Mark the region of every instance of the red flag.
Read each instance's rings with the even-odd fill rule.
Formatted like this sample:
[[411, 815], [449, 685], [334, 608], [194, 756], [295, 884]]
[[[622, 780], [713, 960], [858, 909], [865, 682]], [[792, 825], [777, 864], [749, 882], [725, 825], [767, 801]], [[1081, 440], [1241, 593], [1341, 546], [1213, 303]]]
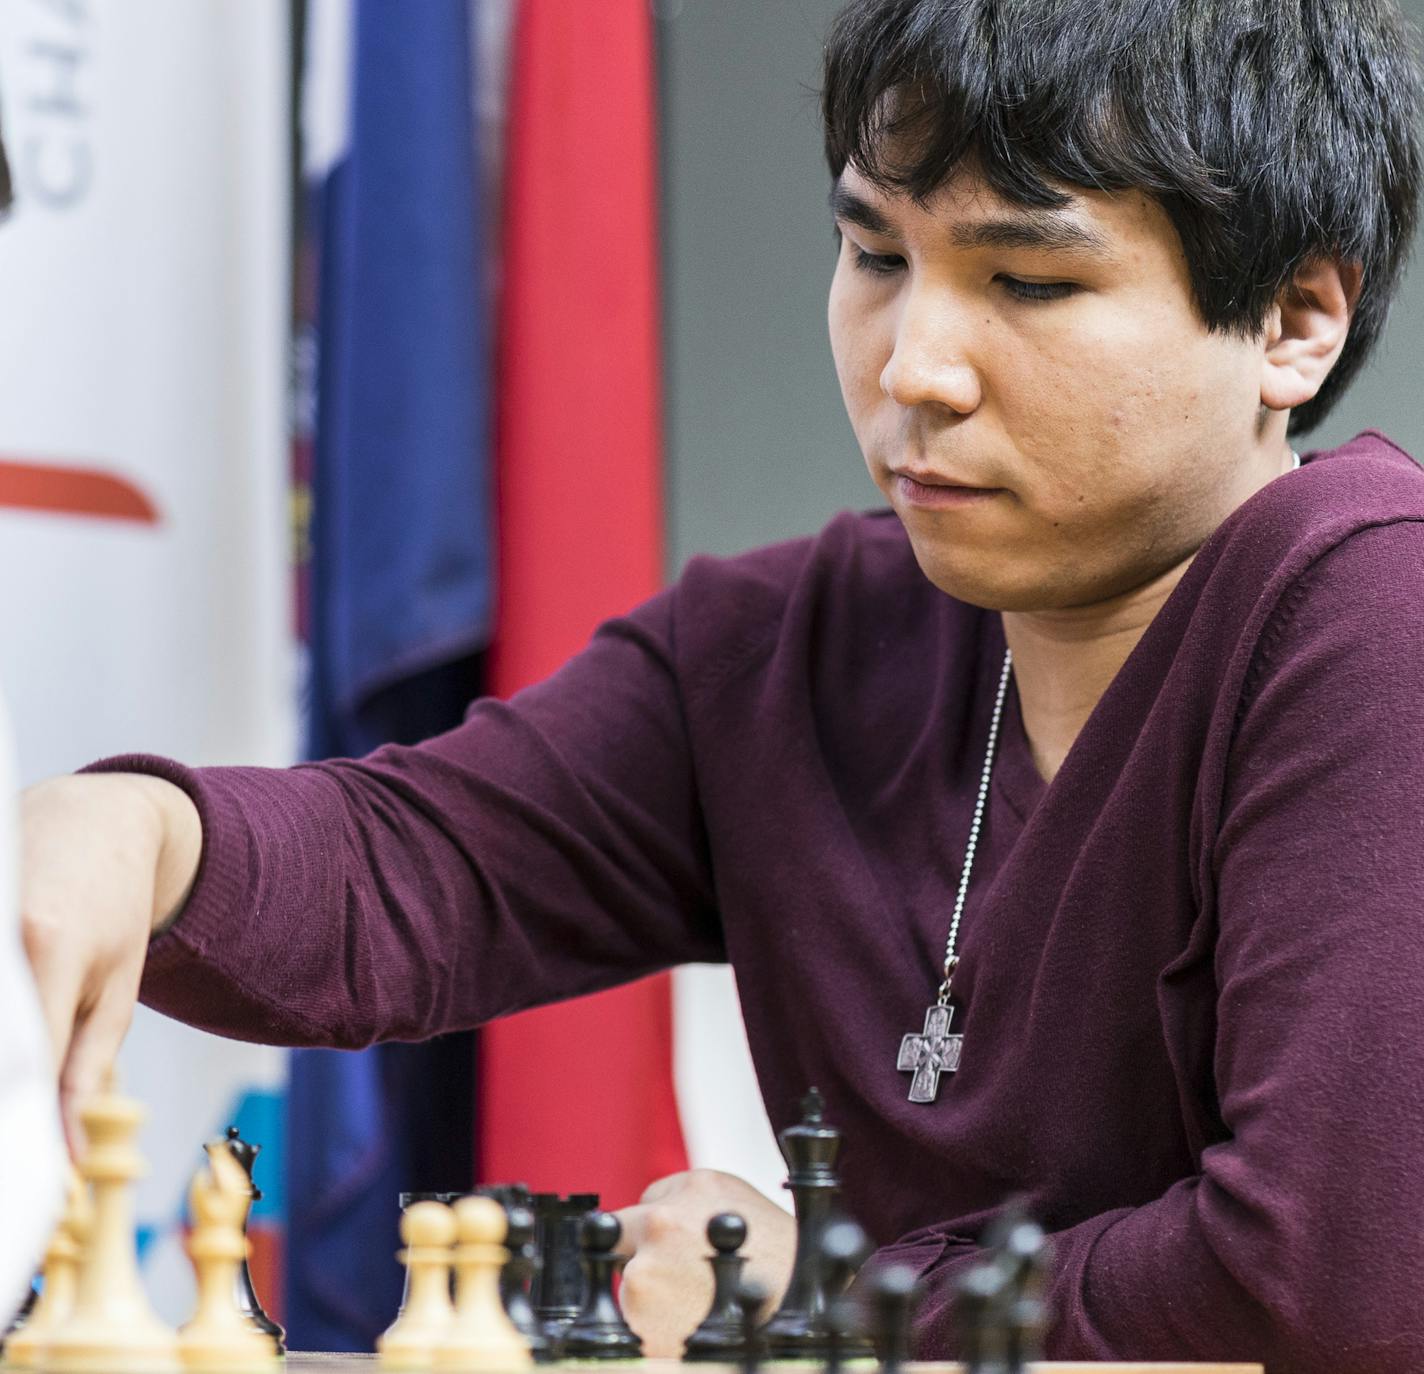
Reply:
[[[520, 0], [511, 55], [497, 392], [498, 598], [490, 687], [501, 696], [550, 674], [582, 646], [597, 623], [653, 595], [662, 581], [661, 434], [654, 71], [650, 11], [646, 0]], [[630, 1204], [652, 1178], [687, 1167], [673, 1087], [670, 981], [664, 976], [593, 997], [507, 1019], [483, 1032], [479, 1158], [483, 1177], [492, 1181], [527, 1181], [536, 1191], [598, 1191], [606, 1207]], [[556, 1096], [540, 1092], [545, 1077], [530, 1066], [561, 1061], [570, 1042], [597, 1047], [592, 1070], [563, 1078]]]

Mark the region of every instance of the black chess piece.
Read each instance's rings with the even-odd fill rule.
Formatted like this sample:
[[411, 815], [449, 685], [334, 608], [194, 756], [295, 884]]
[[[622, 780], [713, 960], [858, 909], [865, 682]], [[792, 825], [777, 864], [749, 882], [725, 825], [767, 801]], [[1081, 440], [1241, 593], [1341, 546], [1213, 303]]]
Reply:
[[465, 1194], [458, 1192], [420, 1191], [403, 1191], [398, 1194], [398, 1206], [402, 1212], [415, 1202], [426, 1201], [436, 1201], [447, 1205], [451, 1205]]
[[3, 1347], [3, 1341], [23, 1327], [29, 1319], [39, 1297], [39, 1291], [43, 1271], [39, 1270], [33, 1277], [23, 1300], [6, 1325], [0, 1338], [0, 1347]]
[[1015, 1199], [1003, 1207], [981, 1239], [985, 1258], [964, 1276], [956, 1292], [955, 1313], [960, 1336], [961, 1358], [971, 1374], [1022, 1374], [1029, 1362], [1038, 1358], [1046, 1316], [1043, 1295], [1051, 1249], [1042, 1228], [1029, 1217], [1022, 1199]]
[[823, 1368], [824, 1374], [843, 1374], [848, 1350], [855, 1337], [858, 1326], [858, 1314], [854, 1303], [848, 1294], [843, 1294], [827, 1299], [825, 1321], [827, 1333], [827, 1354]]
[[990, 1259], [975, 1265], [962, 1276], [956, 1286], [954, 1304], [955, 1323], [958, 1333], [959, 1357], [966, 1374], [1009, 1374], [1007, 1277], [1002, 1268]]
[[551, 1363], [553, 1358], [552, 1347], [539, 1322], [530, 1299], [530, 1288], [539, 1263], [535, 1241], [536, 1216], [530, 1207], [516, 1205], [507, 1208], [506, 1247], [510, 1255], [501, 1272], [501, 1294], [506, 1312], [514, 1325], [527, 1342], [536, 1363]]
[[1042, 1228], [1020, 1209], [1007, 1228], [1002, 1244], [1003, 1263], [1009, 1275], [1007, 1298], [1008, 1305], [1006, 1362], [1012, 1374], [1020, 1374], [1029, 1363], [1041, 1359], [1043, 1334], [1046, 1324], [1046, 1304], [1044, 1298], [1051, 1247]]
[[730, 1363], [742, 1360], [744, 1339], [742, 1313], [737, 1303], [737, 1294], [746, 1258], [738, 1253], [746, 1238], [747, 1228], [744, 1219], [735, 1213], [720, 1213], [710, 1218], [706, 1233], [714, 1252], [709, 1258], [714, 1277], [714, 1292], [708, 1315], [685, 1341], [683, 1359], [692, 1362], [712, 1361]]
[[822, 1269], [822, 1284], [828, 1295], [838, 1295], [845, 1290], [874, 1249], [864, 1230], [853, 1219], [839, 1218], [828, 1223], [823, 1230], [818, 1247]]
[[874, 1249], [863, 1228], [851, 1219], [841, 1218], [828, 1223], [823, 1230], [819, 1246], [822, 1290], [826, 1296], [826, 1322], [828, 1341], [827, 1364], [838, 1369], [846, 1359], [870, 1358], [874, 1353], [866, 1335], [864, 1316], [859, 1300], [846, 1289]]
[[758, 1374], [761, 1356], [764, 1352], [764, 1342], [760, 1327], [760, 1314], [767, 1297], [766, 1291], [752, 1279], [741, 1279], [737, 1285], [734, 1295], [734, 1304], [738, 1313], [742, 1341], [741, 1374]]
[[507, 1212], [516, 1207], [530, 1208], [532, 1204], [531, 1195], [527, 1184], [520, 1182], [514, 1183], [481, 1185], [473, 1189], [476, 1195], [491, 1197], [500, 1202]]
[[599, 1208], [598, 1194], [575, 1194], [565, 1197], [552, 1193], [536, 1193], [529, 1199], [536, 1218], [535, 1245], [538, 1263], [531, 1281], [530, 1300], [541, 1328], [557, 1358], [563, 1333], [578, 1315], [583, 1304], [584, 1278], [580, 1255], [580, 1227], [585, 1216]]
[[890, 1265], [876, 1271], [870, 1278], [871, 1335], [881, 1362], [881, 1374], [900, 1374], [909, 1357], [910, 1331], [914, 1300], [918, 1290], [918, 1278], [915, 1270], [903, 1265]]
[[790, 1172], [785, 1186], [792, 1192], [797, 1224], [797, 1243], [791, 1278], [782, 1302], [765, 1329], [766, 1346], [772, 1359], [823, 1359], [830, 1354], [831, 1335], [826, 1320], [827, 1295], [821, 1244], [840, 1186], [834, 1167], [841, 1143], [841, 1133], [824, 1121], [824, 1101], [814, 1086], [802, 1102], [802, 1121], [780, 1132], [780, 1144]]
[[[246, 1255], [245, 1254], [235, 1277], [235, 1301], [238, 1308], [250, 1325], [259, 1331], [273, 1338], [278, 1355], [286, 1353], [285, 1330], [268, 1315], [262, 1307], [254, 1288]], [[249, 1183], [251, 1202], [244, 1218], [244, 1237], [252, 1203], [262, 1200], [263, 1195], [253, 1182], [253, 1167], [261, 1146], [242, 1141], [236, 1125], [230, 1125], [226, 1132], [226, 1143], [233, 1156], [243, 1168]]]
[[559, 1349], [560, 1358], [608, 1360], [638, 1359], [642, 1357], [642, 1342], [624, 1320], [613, 1293], [614, 1278], [627, 1260], [614, 1252], [621, 1234], [621, 1226], [616, 1216], [607, 1212], [596, 1211], [583, 1218], [580, 1234], [585, 1280], [585, 1296], [582, 1308], [563, 1334]]

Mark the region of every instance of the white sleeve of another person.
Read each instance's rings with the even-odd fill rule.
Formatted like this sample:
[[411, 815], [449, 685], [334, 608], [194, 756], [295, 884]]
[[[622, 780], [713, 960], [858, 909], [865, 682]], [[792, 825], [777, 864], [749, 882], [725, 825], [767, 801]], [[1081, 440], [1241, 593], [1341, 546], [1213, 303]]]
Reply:
[[64, 1157], [47, 1034], [20, 937], [18, 907], [17, 785], [8, 715], [0, 698], [0, 1136], [4, 1156], [0, 1170], [0, 1304], [0, 1332], [20, 1303], [60, 1211]]

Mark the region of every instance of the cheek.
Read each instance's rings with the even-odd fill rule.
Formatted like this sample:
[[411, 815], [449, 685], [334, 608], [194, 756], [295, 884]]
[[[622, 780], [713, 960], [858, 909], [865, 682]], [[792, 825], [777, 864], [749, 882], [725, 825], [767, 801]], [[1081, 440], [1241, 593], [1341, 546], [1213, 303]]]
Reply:
[[828, 320], [829, 336], [834, 364], [843, 393], [849, 401], [851, 393], [851, 381], [854, 371], [852, 356], [856, 346], [857, 335], [851, 319], [851, 314], [843, 292], [838, 292], [833, 285], [828, 308]]
[[1115, 477], [1119, 464], [1140, 464], [1143, 447], [1158, 448], [1165, 430], [1180, 427], [1191, 386], [1169, 354], [1136, 335], [1125, 337], [1090, 331], [1036, 352], [1021, 376], [1025, 384], [1018, 394], [1031, 398], [1023, 422], [1035, 435], [1051, 436], [1050, 444], [1081, 456], [1081, 463], [1066, 465], [1061, 496], [1070, 496], [1075, 507], [1081, 494]]
[[879, 392], [879, 378], [884, 366], [884, 359], [881, 355], [881, 328], [878, 311], [855, 281], [847, 279], [848, 269], [840, 265], [833, 281], [828, 302], [828, 327], [833, 358], [843, 395], [848, 406], [863, 406]]

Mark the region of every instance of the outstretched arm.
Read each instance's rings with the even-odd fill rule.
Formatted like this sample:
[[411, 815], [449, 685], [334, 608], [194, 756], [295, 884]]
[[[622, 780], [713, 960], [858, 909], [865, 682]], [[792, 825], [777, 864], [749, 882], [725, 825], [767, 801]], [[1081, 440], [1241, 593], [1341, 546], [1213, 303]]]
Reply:
[[[217, 1033], [274, 1043], [359, 1046], [380, 1038], [413, 1039], [481, 1022], [506, 1012], [625, 981], [680, 961], [722, 957], [701, 826], [671, 658], [673, 591], [606, 627], [559, 673], [508, 702], [480, 701], [458, 728], [414, 747], [386, 747], [361, 760], [338, 760], [283, 769], [189, 767], [148, 756], [105, 760], [99, 770], [137, 776], [64, 779], [67, 787], [130, 798], [95, 844], [93, 817], [31, 819], [25, 916], [31, 932], [94, 965], [112, 932], [85, 894], [123, 888], [142, 917], [125, 925], [125, 957], [108, 959], [99, 996], [124, 1005], [109, 1016], [116, 1048], [142, 968], [144, 1001]], [[154, 788], [181, 800], [188, 869], [161, 883], [167, 832], [139, 799]], [[37, 964], [43, 996], [61, 1020], [68, 993]], [[147, 934], [192, 885], [181, 912], [149, 946]], [[82, 882], [55, 880], [82, 853]]]

